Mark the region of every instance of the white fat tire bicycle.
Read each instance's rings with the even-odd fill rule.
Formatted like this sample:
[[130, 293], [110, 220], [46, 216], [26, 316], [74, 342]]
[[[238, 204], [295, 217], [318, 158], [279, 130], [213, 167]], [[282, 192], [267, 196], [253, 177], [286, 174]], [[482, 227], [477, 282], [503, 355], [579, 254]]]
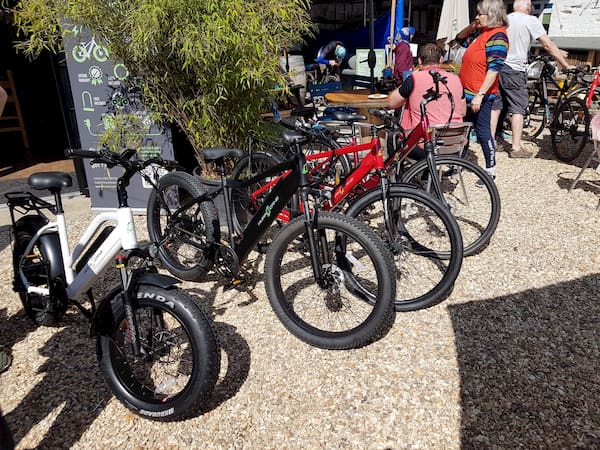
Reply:
[[[140, 173], [152, 163], [167, 163], [159, 159], [143, 162], [134, 159], [135, 151], [127, 150], [120, 155], [104, 151], [67, 150], [67, 156], [74, 158], [89, 158], [109, 166], [122, 166], [125, 170], [117, 183], [118, 209], [97, 214], [71, 252], [60, 190], [73, 184], [69, 174], [58, 172], [36, 173], [28, 179], [33, 189], [50, 191], [54, 198], [54, 205], [28, 192], [15, 192], [6, 194], [12, 222], [13, 238], [14, 291], [18, 292], [27, 315], [38, 324], [58, 320], [72, 304], [91, 320], [92, 333], [97, 339], [97, 355], [102, 375], [114, 395], [127, 407], [141, 416], [162, 421], [179, 420], [196, 414], [205, 404], [216, 383], [220, 367], [220, 346], [210, 318], [190, 296], [176, 286], [179, 280], [158, 273], [153, 263], [156, 252], [155, 246], [141, 247], [137, 239], [132, 211], [128, 205], [126, 188], [135, 173]], [[96, 303], [90, 289], [100, 275], [114, 261], [122, 282]], [[86, 293], [91, 306], [87, 309], [78, 299]], [[136, 267], [127, 266], [130, 259], [139, 261]], [[145, 172], [144, 177], [155, 185], [155, 181]], [[56, 219], [50, 220], [45, 211], [53, 213]]]

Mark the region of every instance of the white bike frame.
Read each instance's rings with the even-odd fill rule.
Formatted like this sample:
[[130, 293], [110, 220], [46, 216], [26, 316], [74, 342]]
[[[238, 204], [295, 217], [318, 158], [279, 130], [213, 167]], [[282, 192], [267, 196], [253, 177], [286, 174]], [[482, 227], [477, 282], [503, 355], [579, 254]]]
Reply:
[[[64, 213], [58, 213], [55, 220], [39, 229], [30, 242], [24, 252], [22, 258], [26, 258], [30, 253], [33, 247], [42, 235], [52, 232], [58, 232], [62, 259], [65, 272], [66, 291], [69, 299], [74, 299], [89, 289], [95, 280], [117, 255], [122, 250], [130, 250], [139, 247], [134, 225], [133, 213], [131, 207], [122, 207], [114, 211], [101, 213], [94, 217], [72, 252], [70, 250]], [[72, 266], [88, 246], [92, 238], [104, 223], [116, 223], [114, 230], [106, 237], [100, 246], [90, 257], [82, 269], [76, 274]], [[22, 269], [22, 259], [19, 265], [19, 275], [27, 292], [45, 295], [50, 295], [49, 288], [42, 288], [30, 285]]]

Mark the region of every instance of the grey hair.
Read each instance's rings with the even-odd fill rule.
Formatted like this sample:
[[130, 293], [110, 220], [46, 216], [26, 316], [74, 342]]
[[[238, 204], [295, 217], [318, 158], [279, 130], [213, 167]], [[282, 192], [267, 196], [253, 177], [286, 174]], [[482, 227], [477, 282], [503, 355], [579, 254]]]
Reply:
[[519, 9], [524, 9], [528, 7], [532, 4], [531, 1], [532, 0], [515, 0], [513, 3], [513, 8], [514, 10]]
[[507, 12], [503, 0], [481, 0], [477, 5], [477, 9], [488, 16], [487, 21], [487, 26], [491, 27], [508, 26]]

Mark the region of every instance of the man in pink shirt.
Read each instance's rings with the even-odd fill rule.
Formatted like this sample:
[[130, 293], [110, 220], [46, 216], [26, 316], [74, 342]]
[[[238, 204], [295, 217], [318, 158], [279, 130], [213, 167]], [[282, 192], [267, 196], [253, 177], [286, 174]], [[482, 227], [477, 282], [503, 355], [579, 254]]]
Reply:
[[402, 125], [405, 130], [410, 130], [420, 123], [420, 104], [424, 95], [430, 87], [434, 87], [434, 83], [429, 71], [434, 69], [447, 79], [447, 84], [440, 84], [440, 93], [451, 93], [454, 103], [454, 110], [447, 94], [427, 104], [427, 115], [431, 125], [441, 125], [452, 123], [462, 122], [466, 111], [466, 103], [462, 83], [457, 75], [443, 70], [439, 66], [442, 61], [443, 52], [437, 44], [429, 43], [422, 46], [419, 50], [418, 58], [420, 69], [405, 79], [402, 85], [391, 93], [389, 100], [389, 107], [396, 109], [405, 105], [402, 121]]

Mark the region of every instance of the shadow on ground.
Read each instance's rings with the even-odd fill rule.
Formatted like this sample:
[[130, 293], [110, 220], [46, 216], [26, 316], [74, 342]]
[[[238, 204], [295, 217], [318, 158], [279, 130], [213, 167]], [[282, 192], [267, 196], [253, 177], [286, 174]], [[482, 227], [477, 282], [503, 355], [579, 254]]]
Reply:
[[600, 291], [600, 274], [567, 282], [487, 300], [448, 306], [455, 332], [461, 383], [462, 425], [462, 448], [600, 448], [600, 322], [600, 303], [597, 296]]

